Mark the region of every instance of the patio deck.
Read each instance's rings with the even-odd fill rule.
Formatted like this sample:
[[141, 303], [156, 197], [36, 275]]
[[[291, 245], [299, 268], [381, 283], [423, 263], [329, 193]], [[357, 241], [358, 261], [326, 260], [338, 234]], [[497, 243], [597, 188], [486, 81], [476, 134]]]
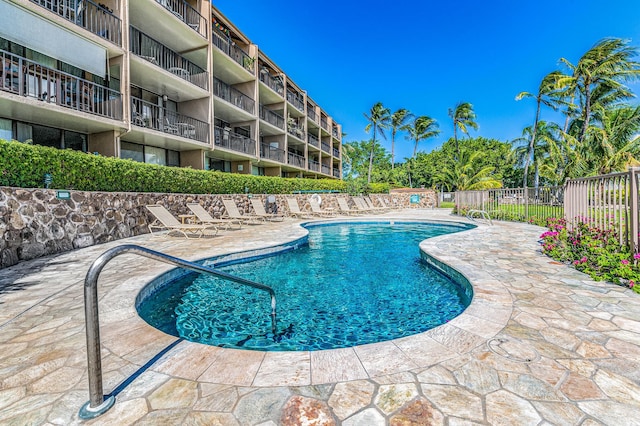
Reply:
[[[143, 322], [135, 313], [134, 302], [138, 290], [152, 278], [172, 267], [151, 260], [124, 254], [108, 264], [99, 279], [102, 350], [105, 393], [116, 392], [116, 403], [104, 416], [85, 422], [78, 418], [78, 409], [88, 400], [83, 295], [84, 277], [92, 261], [105, 250], [123, 243], [137, 244], [191, 260], [282, 243], [305, 235], [297, 219], [223, 232], [214, 238], [191, 240], [146, 235], [19, 264], [0, 271], [0, 424], [112, 424], [317, 425], [488, 425], [640, 425], [640, 296], [625, 288], [590, 280], [587, 276], [540, 254], [537, 239], [544, 229], [530, 225], [502, 222], [422, 242], [421, 248], [464, 274], [474, 286], [474, 301], [463, 314], [443, 326], [415, 336], [377, 344], [327, 351], [287, 353], [279, 352], [263, 353], [205, 346], [165, 335]], [[435, 219], [465, 221], [444, 210], [409, 209], [378, 215], [374, 218]]]

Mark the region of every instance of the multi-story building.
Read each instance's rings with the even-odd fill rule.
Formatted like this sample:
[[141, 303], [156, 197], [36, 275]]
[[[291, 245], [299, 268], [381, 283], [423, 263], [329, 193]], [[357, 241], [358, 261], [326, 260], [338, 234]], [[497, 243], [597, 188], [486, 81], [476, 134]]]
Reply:
[[258, 175], [293, 177], [341, 177], [341, 126], [261, 50], [220, 13], [208, 0], [101, 0], [0, 0], [0, 139], [10, 139], [157, 164]]

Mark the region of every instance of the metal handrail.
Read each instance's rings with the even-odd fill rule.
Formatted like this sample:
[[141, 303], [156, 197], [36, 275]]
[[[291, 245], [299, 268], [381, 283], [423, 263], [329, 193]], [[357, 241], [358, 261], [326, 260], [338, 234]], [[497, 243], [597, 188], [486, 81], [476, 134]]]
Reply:
[[118, 255], [130, 253], [178, 266], [192, 271], [209, 274], [244, 285], [269, 292], [271, 300], [272, 333], [276, 336], [276, 300], [274, 290], [269, 286], [255, 282], [175, 257], [139, 246], [130, 244], [115, 247], [106, 251], [95, 260], [89, 269], [85, 278], [84, 293], [88, 370], [90, 399], [80, 410], [79, 416], [84, 419], [94, 418], [104, 413], [112, 407], [115, 401], [115, 396], [111, 396], [105, 400], [103, 392], [102, 373], [100, 346], [97, 283], [99, 275], [106, 264]]
[[467, 214], [467, 218], [471, 220], [475, 220], [475, 216], [476, 214], [480, 216], [482, 218], [488, 221], [490, 225], [492, 225], [492, 221], [490, 217], [489, 213], [484, 210], [470, 209]]

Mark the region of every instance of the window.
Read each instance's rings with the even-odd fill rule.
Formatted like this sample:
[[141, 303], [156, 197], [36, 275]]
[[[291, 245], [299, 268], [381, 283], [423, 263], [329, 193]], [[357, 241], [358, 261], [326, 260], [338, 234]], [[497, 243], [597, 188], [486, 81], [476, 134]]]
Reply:
[[166, 152], [164, 149], [150, 146], [144, 146], [144, 161], [147, 163], [161, 165], [166, 165]]
[[126, 142], [121, 142], [121, 150], [120, 157], [124, 159], [130, 159], [134, 161], [140, 162], [144, 162], [144, 149], [143, 145], [134, 144]]
[[63, 147], [85, 152], [87, 151], [87, 136], [84, 134], [68, 131], [64, 131], [64, 143]]
[[231, 172], [231, 162], [229, 161], [222, 160], [213, 158], [209, 158], [209, 170], [213, 170], [225, 172]]
[[12, 121], [8, 119], [4, 119], [0, 118], [0, 139], [11, 141], [13, 138], [12, 125]]
[[180, 167], [180, 155], [179, 151], [167, 150], [167, 165], [169, 166]]

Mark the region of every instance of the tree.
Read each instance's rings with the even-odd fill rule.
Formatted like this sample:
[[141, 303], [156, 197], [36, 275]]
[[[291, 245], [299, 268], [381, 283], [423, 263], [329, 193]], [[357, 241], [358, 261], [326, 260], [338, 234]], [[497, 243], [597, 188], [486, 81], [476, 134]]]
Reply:
[[528, 148], [524, 157], [524, 165], [523, 188], [527, 188], [527, 184], [528, 170], [530, 162], [535, 162], [535, 146], [539, 119], [542, 105], [549, 107], [556, 111], [558, 107], [559, 100], [557, 96], [553, 96], [557, 93], [557, 81], [562, 74], [558, 71], [553, 71], [545, 76], [540, 83], [537, 94], [533, 94], [528, 92], [521, 92], [516, 97], [517, 101], [526, 97], [536, 99], [536, 110], [533, 127], [529, 129], [530, 136]]
[[495, 167], [488, 165], [482, 161], [483, 152], [469, 149], [463, 149], [459, 158], [452, 167], [443, 170], [435, 176], [435, 182], [442, 185], [443, 188], [450, 191], [455, 190], [479, 190], [503, 187], [501, 181], [493, 174]]
[[460, 156], [460, 150], [457, 135], [457, 129], [459, 128], [461, 132], [468, 135], [468, 127], [477, 130], [479, 125], [476, 122], [476, 116], [472, 104], [465, 102], [459, 102], [453, 110], [449, 108], [448, 115], [453, 119], [454, 138], [456, 149], [456, 161]]
[[628, 45], [627, 41], [616, 38], [604, 38], [582, 56], [575, 66], [564, 58], [559, 59], [572, 71], [572, 76], [566, 76], [559, 80], [560, 85], [573, 89], [580, 102], [579, 110], [580, 116], [580, 127], [576, 139], [579, 144], [584, 143], [592, 118], [593, 102], [596, 97], [602, 102], [611, 105], [628, 98], [633, 95], [624, 83], [638, 79], [640, 75], [640, 63], [632, 60], [638, 53], [637, 49]]
[[401, 108], [394, 112], [391, 116], [391, 124], [390, 122], [392, 139], [391, 152], [391, 166], [393, 170], [395, 163], [395, 138], [397, 131], [407, 131], [408, 129], [407, 121], [414, 116], [407, 109]]
[[379, 132], [382, 137], [385, 138], [384, 130], [389, 128], [391, 119], [390, 116], [390, 110], [384, 107], [381, 102], [377, 102], [371, 109], [369, 115], [363, 114], [369, 123], [365, 126], [365, 131], [368, 132], [373, 128], [373, 136], [371, 143], [369, 162], [369, 166], [367, 178], [367, 183], [371, 183], [371, 176], [373, 165], [375, 152], [377, 144], [377, 133]]
[[[343, 169], [346, 180], [363, 179], [368, 175], [369, 163], [372, 147], [372, 140], [364, 141], [343, 143]], [[371, 182], [383, 182], [387, 180], [390, 170], [390, 156], [383, 146], [376, 144], [374, 151], [374, 160], [371, 175]]]
[[417, 149], [419, 142], [436, 136], [440, 134], [439, 126], [436, 120], [427, 116], [420, 116], [415, 118], [411, 126], [407, 127], [408, 134], [407, 139], [414, 141], [414, 149], [412, 158], [416, 158]]

